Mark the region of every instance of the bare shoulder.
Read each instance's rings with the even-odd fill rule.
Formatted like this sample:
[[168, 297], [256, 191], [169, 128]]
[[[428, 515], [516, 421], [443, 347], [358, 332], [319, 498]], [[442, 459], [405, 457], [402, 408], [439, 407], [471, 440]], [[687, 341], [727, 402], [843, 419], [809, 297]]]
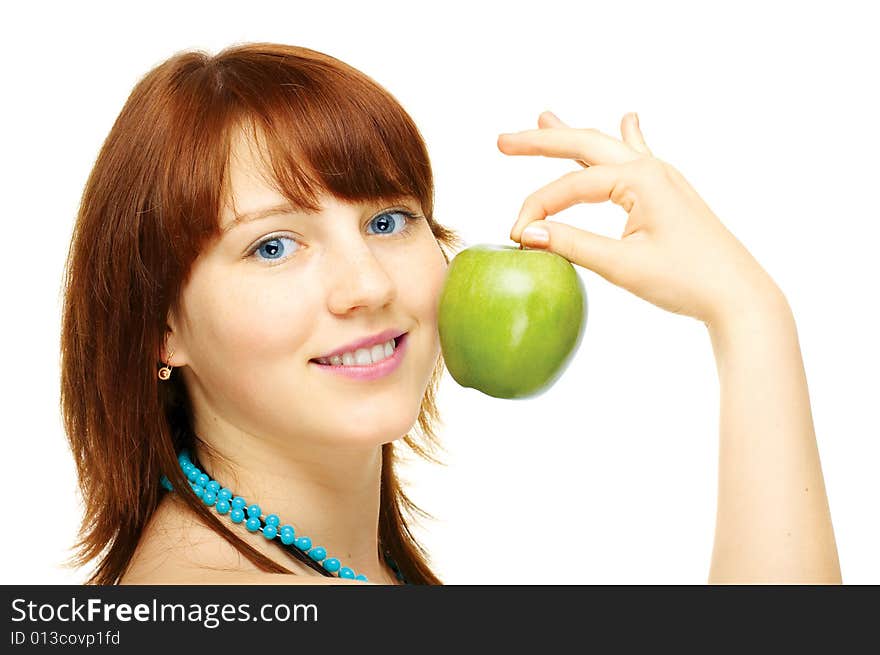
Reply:
[[226, 559], [225, 565], [234, 567], [239, 563], [235, 560], [229, 561], [229, 555], [223, 552], [218, 542], [222, 540], [208, 528], [200, 523], [182, 503], [170, 496], [165, 496], [145, 528], [126, 571], [120, 580], [120, 584], [184, 584], [183, 579], [190, 577], [204, 565], [223, 566], [222, 558]]
[[[165, 496], [144, 531], [127, 570], [120, 580], [121, 585], [251, 585], [255, 584], [288, 585], [364, 584], [365, 582], [317, 576], [294, 560], [282, 563], [299, 575], [269, 573], [259, 570], [224, 539], [210, 528], [204, 525], [179, 501], [172, 496]], [[253, 546], [277, 561], [277, 555], [258, 541]]]
[[307, 586], [340, 585], [355, 584], [353, 585], [374, 584], [355, 580], [316, 576], [283, 574], [258, 571], [223, 571], [193, 568], [189, 570], [179, 570], [172, 575], [145, 581], [135, 576], [125, 578], [120, 584], [179, 585], [302, 585]]

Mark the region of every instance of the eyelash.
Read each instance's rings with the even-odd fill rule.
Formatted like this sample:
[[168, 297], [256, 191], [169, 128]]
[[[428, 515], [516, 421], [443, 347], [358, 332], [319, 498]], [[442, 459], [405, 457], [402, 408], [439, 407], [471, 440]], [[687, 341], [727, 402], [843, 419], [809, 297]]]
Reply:
[[[405, 225], [399, 232], [388, 235], [394, 237], [402, 237], [408, 235], [414, 228], [415, 220], [425, 218], [421, 215], [405, 209], [400, 208], [387, 210], [371, 218], [367, 225], [372, 224], [376, 219], [386, 215], [396, 214], [400, 214], [406, 217]], [[277, 234], [270, 235], [256, 243], [246, 254], [247, 258], [255, 257], [258, 251], [267, 243], [284, 238], [295, 240], [284, 235]], [[268, 262], [278, 263], [288, 259], [294, 255], [289, 255], [281, 258], [273, 260], [265, 259], [261, 261]]]

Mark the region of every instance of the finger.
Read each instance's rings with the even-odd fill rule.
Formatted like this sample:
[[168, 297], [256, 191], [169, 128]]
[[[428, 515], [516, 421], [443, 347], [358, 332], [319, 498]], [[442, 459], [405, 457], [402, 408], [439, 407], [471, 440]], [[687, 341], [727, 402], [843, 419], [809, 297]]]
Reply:
[[551, 111], [548, 110], [541, 113], [538, 118], [538, 127], [542, 128], [559, 127], [563, 128], [570, 127]]
[[[538, 127], [541, 128], [558, 127], [563, 128], [570, 127], [551, 111], [544, 111], [539, 115], [538, 122]], [[575, 162], [585, 168], [589, 167], [590, 165], [580, 159], [575, 159]]]
[[517, 219], [509, 234], [512, 241], [520, 241], [522, 229], [531, 222], [545, 218], [581, 202], [596, 203], [610, 200], [623, 207], [628, 213], [632, 208], [633, 202], [631, 194], [627, 193], [628, 187], [621, 178], [621, 167], [595, 165], [587, 169], [571, 172], [537, 190], [525, 199]]
[[593, 129], [580, 129], [556, 127], [549, 127], [542, 129], [530, 130], [514, 133], [502, 134], [498, 137], [497, 146], [504, 153], [510, 155], [539, 155], [557, 158], [580, 159], [589, 165], [603, 164], [624, 163], [641, 156], [624, 143]]
[[535, 230], [543, 231], [547, 235], [545, 243], [534, 241], [524, 234], [524, 245], [550, 251], [560, 255], [573, 263], [592, 271], [618, 285], [627, 268], [627, 260], [632, 254], [622, 241], [597, 234], [559, 222], [551, 221], [535, 221], [528, 226], [530, 233]]
[[644, 138], [640, 130], [637, 113], [633, 112], [624, 116], [621, 125], [621, 133], [625, 143], [638, 152], [651, 156], [652, 154], [645, 142]]

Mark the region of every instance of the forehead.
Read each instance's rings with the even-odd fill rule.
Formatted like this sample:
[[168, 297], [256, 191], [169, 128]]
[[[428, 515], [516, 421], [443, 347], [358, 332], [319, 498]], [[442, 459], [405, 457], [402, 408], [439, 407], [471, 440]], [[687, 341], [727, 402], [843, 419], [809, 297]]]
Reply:
[[[304, 196], [299, 202], [292, 202], [282, 192], [272, 170], [268, 147], [262, 131], [238, 128], [230, 135], [230, 146], [226, 185], [220, 212], [220, 232], [225, 232], [234, 227], [237, 222], [247, 222], [249, 217], [257, 217], [272, 209], [278, 210], [283, 207], [289, 212], [304, 212], [321, 211], [327, 207], [345, 202], [337, 199], [311, 174], [306, 180], [297, 180], [294, 186], [301, 189], [301, 183], [313, 186], [314, 198], [298, 193], [294, 197]], [[390, 196], [365, 198], [358, 202], [346, 203], [372, 207], [377, 205], [401, 202], [413, 203], [417, 208], [421, 203], [413, 193], [395, 194]], [[298, 163], [303, 168], [295, 173], [299, 179], [309, 168]], [[292, 156], [296, 153], [295, 144], [285, 144], [294, 146]]]
[[227, 186], [221, 211], [221, 227], [227, 227], [233, 223], [236, 216], [248, 214], [260, 209], [285, 203], [286, 199], [275, 187], [268, 165], [268, 155], [263, 142], [239, 129], [234, 132], [231, 139], [228, 169]]

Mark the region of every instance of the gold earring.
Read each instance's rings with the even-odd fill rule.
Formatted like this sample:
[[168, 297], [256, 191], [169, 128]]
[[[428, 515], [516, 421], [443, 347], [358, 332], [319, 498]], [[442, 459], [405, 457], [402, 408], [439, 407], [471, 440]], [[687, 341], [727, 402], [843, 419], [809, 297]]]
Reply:
[[[163, 381], [169, 379], [171, 374], [172, 368], [169, 363], [164, 366], [158, 372], [158, 378]], [[173, 356], [173, 349], [167, 358], [169, 362]]]

